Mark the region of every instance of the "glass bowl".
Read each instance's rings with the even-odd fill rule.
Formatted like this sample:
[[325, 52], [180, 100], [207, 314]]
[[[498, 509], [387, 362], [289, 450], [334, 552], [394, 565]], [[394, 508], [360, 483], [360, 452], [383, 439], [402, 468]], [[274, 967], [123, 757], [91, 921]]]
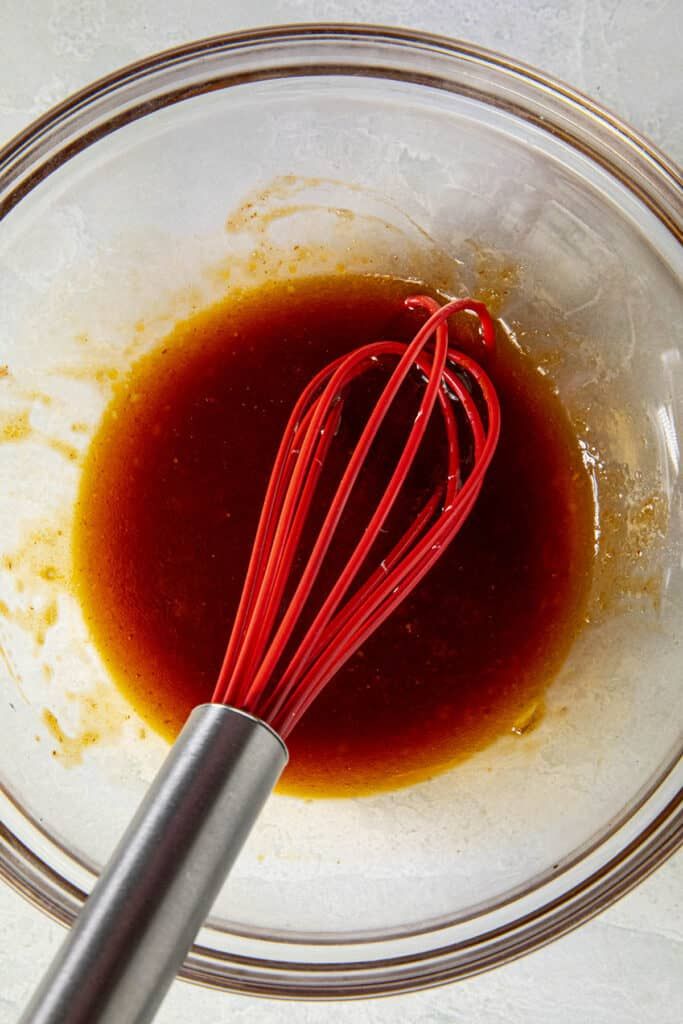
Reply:
[[93, 646], [71, 587], [69, 536], [80, 462], [117, 377], [182, 316], [245, 283], [332, 268], [423, 277], [452, 291], [484, 294], [554, 384], [577, 425], [598, 498], [596, 571], [587, 621], [546, 696], [545, 715], [534, 730], [504, 737], [458, 766], [419, 785], [358, 799], [313, 801], [275, 795], [185, 963], [184, 977], [220, 988], [291, 997], [364, 996], [416, 988], [467, 976], [529, 951], [598, 912], [657, 866], [680, 843], [680, 698], [683, 591], [679, 465], [681, 274], [681, 184], [663, 156], [595, 104], [530, 69], [458, 42], [398, 31], [347, 26], [296, 26], [210, 39], [159, 55], [103, 79], [36, 121], [0, 153], [0, 519], [3, 833], [0, 865], [5, 878], [52, 917], [71, 922], [164, 754], [164, 745], [121, 699]]

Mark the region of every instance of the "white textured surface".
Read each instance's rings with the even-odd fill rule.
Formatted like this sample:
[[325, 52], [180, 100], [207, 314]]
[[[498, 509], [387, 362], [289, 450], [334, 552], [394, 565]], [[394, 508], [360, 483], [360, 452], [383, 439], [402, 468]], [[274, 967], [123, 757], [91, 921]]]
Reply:
[[[408, 26], [462, 37], [536, 65], [592, 95], [645, 134], [675, 159], [683, 157], [683, 132], [680, 116], [681, 17], [678, 1], [565, 0], [561, 5], [535, 0], [504, 4], [499, 0], [421, 2], [362, 0], [300, 0], [221, 3], [217, 0], [147, 0], [0, 0], [0, 144], [62, 97], [112, 69], [154, 51], [198, 37], [257, 25], [314, 20], [352, 20]], [[411, 1022], [415, 1024], [504, 1024], [572, 1024], [581, 1020], [594, 1024], [673, 1024], [683, 1017], [682, 903], [683, 858], [679, 857], [598, 919], [536, 954], [479, 978], [431, 992], [369, 1003], [314, 1005], [258, 1002], [175, 984], [158, 1017], [160, 1024], [215, 1024], [222, 1020], [273, 1022]], [[0, 1024], [14, 1022], [37, 976], [58, 944], [62, 931], [5, 887], [0, 888]]]

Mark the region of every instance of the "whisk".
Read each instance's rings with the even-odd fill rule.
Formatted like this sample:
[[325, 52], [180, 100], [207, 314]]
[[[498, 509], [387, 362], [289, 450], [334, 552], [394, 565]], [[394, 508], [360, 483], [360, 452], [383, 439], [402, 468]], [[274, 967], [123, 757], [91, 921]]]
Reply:
[[[484, 304], [467, 298], [440, 304], [424, 294], [405, 299], [408, 309], [425, 312], [427, 319], [409, 344], [386, 340], [366, 344], [328, 364], [304, 389], [289, 419], [273, 466], [236, 616], [211, 703], [195, 708], [32, 1000], [19, 1024], [143, 1024], [153, 1017], [288, 758], [284, 740], [335, 673], [417, 585], [460, 530], [476, 501], [498, 442], [500, 409], [491, 379], [474, 359], [450, 345], [447, 320], [462, 311], [478, 317], [483, 348], [494, 349], [496, 329]], [[402, 387], [416, 372], [424, 385], [402, 449], [382, 494], [348, 557], [320, 600], [321, 574], [354, 488]], [[415, 517], [375, 565], [384, 531], [438, 408], [446, 444], [443, 471]], [[348, 392], [364, 374], [384, 369], [387, 377], [321, 516], [311, 521], [329, 451], [334, 444]], [[313, 530], [314, 539], [304, 558], [305, 536]]]

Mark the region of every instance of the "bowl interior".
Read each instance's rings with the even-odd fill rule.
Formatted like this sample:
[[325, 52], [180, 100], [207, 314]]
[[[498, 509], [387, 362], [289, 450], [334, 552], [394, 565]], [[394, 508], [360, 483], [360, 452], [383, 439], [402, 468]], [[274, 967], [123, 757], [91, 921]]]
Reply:
[[62, 878], [57, 888], [88, 891], [164, 755], [165, 747], [121, 699], [92, 645], [70, 585], [70, 526], [81, 460], [118, 376], [181, 317], [235, 288], [261, 279], [335, 268], [407, 275], [459, 292], [485, 292], [542, 372], [550, 375], [575, 422], [594, 476], [598, 506], [597, 565], [587, 623], [547, 696], [546, 716], [529, 735], [506, 737], [444, 775], [406, 789], [359, 799], [306, 801], [279, 795], [272, 799], [199, 939], [206, 948], [262, 956], [262, 941], [287, 943], [290, 957], [330, 958], [332, 947], [423, 933], [460, 920], [472, 932], [483, 914], [564, 871], [630, 813], [669, 769], [680, 739], [674, 709], [681, 675], [680, 618], [683, 607], [676, 403], [680, 401], [680, 351], [671, 326], [681, 324], [680, 254], [665, 226], [621, 183], [562, 139], [480, 98], [384, 78], [327, 74], [247, 82], [185, 98], [107, 133], [58, 167], [10, 211], [0, 227], [0, 408], [0, 639], [4, 733], [0, 769], [11, 796], [10, 825], [32, 852]]

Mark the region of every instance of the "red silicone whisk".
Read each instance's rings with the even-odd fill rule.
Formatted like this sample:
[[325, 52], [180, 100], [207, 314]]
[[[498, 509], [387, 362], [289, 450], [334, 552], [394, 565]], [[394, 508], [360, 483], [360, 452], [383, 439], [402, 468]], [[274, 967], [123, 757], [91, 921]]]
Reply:
[[[28, 1008], [20, 1024], [118, 1024], [123, 1020], [143, 1024], [151, 1019], [288, 758], [284, 740], [331, 677], [422, 579], [459, 531], [476, 502], [498, 441], [501, 411], [489, 376], [473, 359], [449, 344], [447, 321], [454, 313], [469, 312], [479, 319], [483, 349], [494, 348], [494, 324], [484, 304], [467, 298], [440, 305], [427, 295], [406, 298], [406, 307], [426, 312], [428, 318], [409, 344], [387, 341], [368, 343], [331, 363], [312, 380], [299, 399], [287, 425], [270, 478], [236, 617], [212, 701], [195, 709]], [[406, 427], [406, 439], [378, 502], [350, 554], [321, 597], [321, 568], [339, 536], [337, 531], [361, 471], [404, 382], [416, 373], [424, 384], [421, 397]], [[441, 474], [418, 514], [375, 565], [377, 543], [436, 414], [441, 418], [447, 448]], [[324, 465], [331, 450], [349, 389], [364, 373], [388, 366], [386, 380], [328, 501], [319, 508]], [[303, 553], [306, 527], [316, 538]]]
[[[362, 346], [329, 365], [312, 380], [299, 399], [286, 428], [272, 472], [235, 622], [212, 700], [246, 710], [270, 724], [284, 738], [333, 675], [424, 576], [464, 523], [477, 497], [497, 443], [500, 424], [499, 406], [492, 383], [481, 367], [468, 356], [449, 345], [447, 319], [457, 312], [470, 311], [480, 319], [483, 347], [494, 347], [495, 328], [484, 304], [466, 298], [441, 306], [429, 297], [419, 295], [405, 299], [408, 309], [424, 309], [430, 316], [409, 345], [385, 340]], [[286, 651], [316, 582], [354, 486], [382, 424], [405, 379], [417, 367], [426, 383], [403, 449], [383, 495], [353, 551], [293, 653]], [[390, 357], [396, 363], [355, 447], [319, 527], [318, 535], [291, 597], [282, 608], [292, 568], [337, 423], [343, 412], [343, 397], [349, 386], [372, 366]], [[447, 438], [447, 457], [442, 476], [418, 517], [360, 587], [354, 588], [412, 466], [435, 406], [439, 408]], [[459, 401], [471, 437], [461, 440], [454, 404]], [[471, 448], [472, 465], [464, 477], [461, 453]], [[478, 402], [469, 388], [478, 390]]]

